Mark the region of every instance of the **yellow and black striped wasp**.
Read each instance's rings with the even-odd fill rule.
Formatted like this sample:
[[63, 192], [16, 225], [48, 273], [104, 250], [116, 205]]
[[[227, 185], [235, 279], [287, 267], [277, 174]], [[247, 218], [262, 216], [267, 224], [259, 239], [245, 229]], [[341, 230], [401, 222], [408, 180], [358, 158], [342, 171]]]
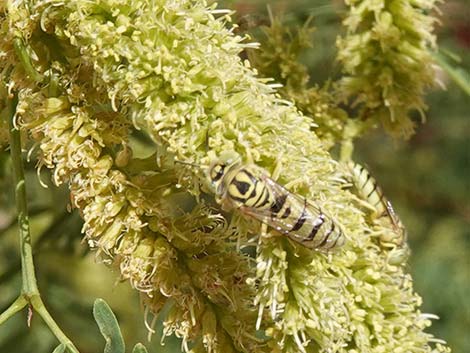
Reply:
[[261, 221], [278, 232], [287, 236], [294, 241], [299, 243], [306, 247], [321, 250], [327, 250], [339, 247], [345, 243], [345, 236], [341, 227], [318, 206], [303, 197], [291, 192], [268, 176], [266, 172], [255, 165], [243, 164], [239, 158], [230, 158], [225, 160], [219, 159], [212, 163], [207, 172], [208, 177], [216, 196], [216, 200], [225, 210], [236, 209], [243, 214]]
[[394, 232], [388, 232], [381, 234], [379, 238], [382, 245], [386, 247], [401, 247], [406, 243], [407, 237], [407, 233], [403, 224], [393, 208], [391, 203], [385, 196], [382, 190], [375, 179], [371, 175], [368, 170], [359, 164], [350, 161], [347, 165], [351, 176], [351, 181], [359, 197], [370, 205], [369, 209], [371, 210], [371, 219], [380, 223], [385, 223], [390, 225]]

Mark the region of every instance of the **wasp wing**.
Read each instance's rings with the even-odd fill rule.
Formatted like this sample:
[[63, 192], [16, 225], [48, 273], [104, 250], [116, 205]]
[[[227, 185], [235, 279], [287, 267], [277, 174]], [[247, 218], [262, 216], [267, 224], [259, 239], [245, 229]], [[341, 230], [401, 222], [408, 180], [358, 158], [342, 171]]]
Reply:
[[399, 217], [396, 213], [391, 204], [390, 201], [386, 200], [386, 205], [387, 213], [392, 223], [394, 230], [397, 234], [399, 236], [397, 240], [396, 238], [397, 245], [403, 245], [407, 240], [407, 233], [406, 229], [401, 221]]
[[254, 202], [254, 207], [244, 204], [239, 208], [241, 212], [262, 222], [282, 233], [286, 234], [293, 228], [292, 220], [292, 216], [302, 211], [304, 201], [270, 178], [264, 175], [259, 177], [258, 182], [262, 187], [259, 186], [257, 195], [254, 195], [254, 199], [259, 199]]
[[[311, 203], [305, 198], [291, 192], [267, 176], [261, 176], [258, 182], [263, 184], [263, 189], [259, 191], [258, 200], [254, 203], [257, 207], [251, 207], [245, 204], [240, 207], [240, 211], [247, 215], [259, 220], [279, 232], [290, 237], [293, 240], [300, 243], [305, 246], [313, 248], [328, 248], [342, 245], [342, 233], [339, 227], [334, 231], [336, 224], [333, 223], [330, 218], [323, 213], [319, 207]], [[335, 235], [330, 238], [330, 234], [334, 232]]]

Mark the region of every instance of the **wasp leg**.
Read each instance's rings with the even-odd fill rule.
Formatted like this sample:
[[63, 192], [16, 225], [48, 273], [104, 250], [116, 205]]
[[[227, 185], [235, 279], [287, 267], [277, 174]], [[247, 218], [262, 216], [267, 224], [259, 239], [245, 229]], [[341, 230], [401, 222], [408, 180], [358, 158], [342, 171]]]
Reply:
[[282, 158], [281, 160], [282, 155], [281, 155], [276, 158], [275, 165], [273, 171], [271, 175], [271, 179], [275, 180], [276, 182], [279, 177], [281, 172], [282, 166]]
[[258, 239], [259, 244], [258, 244], [259, 246], [261, 242], [268, 237], [267, 224], [263, 222], [262, 224], [261, 222], [261, 226], [260, 231], [261, 229], [259, 240]]

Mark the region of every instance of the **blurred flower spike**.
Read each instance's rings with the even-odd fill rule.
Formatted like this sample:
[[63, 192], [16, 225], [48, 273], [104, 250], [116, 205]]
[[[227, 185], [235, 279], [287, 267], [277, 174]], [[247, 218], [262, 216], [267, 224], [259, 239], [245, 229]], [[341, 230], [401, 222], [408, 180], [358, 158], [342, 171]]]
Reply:
[[342, 65], [345, 76], [339, 81], [339, 92], [344, 100], [352, 100], [354, 106], [358, 107], [362, 119], [378, 119], [389, 132], [396, 136], [409, 137], [414, 133], [414, 123], [410, 117], [411, 112], [418, 111], [424, 121], [426, 105], [423, 100], [425, 90], [438, 84], [436, 77], [437, 66], [433, 60], [431, 51], [436, 49], [435, 36], [432, 31], [437, 19], [431, 15], [438, 0], [402, 1], [376, 0], [346, 0], [349, 11], [344, 23], [347, 29], [347, 34], [337, 39], [338, 59]]

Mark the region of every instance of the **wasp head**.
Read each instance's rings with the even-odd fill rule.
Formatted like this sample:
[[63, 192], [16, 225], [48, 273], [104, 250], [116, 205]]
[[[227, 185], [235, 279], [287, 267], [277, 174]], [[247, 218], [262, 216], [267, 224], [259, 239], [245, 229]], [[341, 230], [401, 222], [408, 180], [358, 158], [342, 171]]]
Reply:
[[230, 151], [221, 153], [219, 157], [215, 159], [208, 169], [207, 172], [207, 176], [210, 182], [212, 187], [217, 195], [222, 195], [226, 188], [226, 183], [227, 181], [225, 177], [234, 167], [240, 163], [240, 159], [239, 155], [234, 152]]

